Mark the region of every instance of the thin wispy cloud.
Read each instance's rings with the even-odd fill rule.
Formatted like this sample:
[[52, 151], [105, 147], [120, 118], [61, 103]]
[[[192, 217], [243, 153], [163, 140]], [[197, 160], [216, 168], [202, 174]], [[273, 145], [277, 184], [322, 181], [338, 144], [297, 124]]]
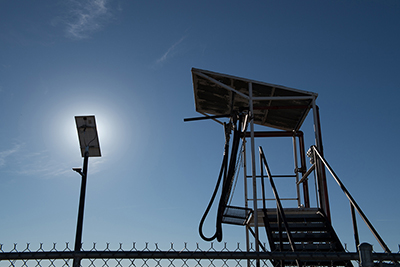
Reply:
[[45, 178], [49, 178], [64, 175], [67, 173], [71, 173], [71, 162], [65, 162], [65, 159], [56, 158], [54, 155], [50, 155], [49, 151], [29, 152], [27, 149], [25, 144], [21, 143], [13, 144], [13, 147], [2, 151], [0, 151], [0, 169], [10, 174], [14, 174], [28, 176], [33, 176], [37, 175]]
[[[67, 175], [72, 173], [72, 167], [79, 167], [80, 164], [76, 165], [76, 160], [68, 157], [64, 157], [57, 155], [51, 154], [51, 151], [46, 150], [34, 152], [28, 152], [22, 149], [18, 149], [20, 150], [14, 152], [19, 153], [18, 160], [18, 165], [8, 171], [18, 175], [31, 176], [39, 176], [45, 179], [49, 179], [53, 178]], [[103, 157], [91, 161], [91, 174], [103, 171], [102, 167], [106, 159]]]
[[66, 173], [70, 171], [70, 167], [64, 166], [64, 163], [55, 159], [55, 158], [50, 156], [48, 151], [42, 151], [36, 152], [26, 153], [20, 156], [20, 160], [18, 168], [14, 169], [15, 174], [32, 176], [37, 175], [43, 177], [52, 177], [61, 175]]
[[158, 58], [156, 62], [157, 64], [161, 64], [163, 63], [168, 59], [172, 57], [174, 51], [177, 49], [178, 45], [182, 43], [186, 37], [187, 36], [184, 36], [176, 42], [170, 47], [169, 48], [159, 59]]
[[13, 148], [7, 150], [1, 151], [0, 152], [0, 167], [5, 166], [7, 158], [16, 153], [20, 150], [21, 145], [16, 144]]
[[81, 39], [88, 38], [90, 33], [100, 30], [109, 20], [112, 17], [110, 9], [108, 5], [109, 0], [86, 0], [82, 1], [74, 0], [70, 0], [68, 3], [70, 10], [65, 21], [66, 27], [66, 33], [68, 37], [75, 39]]
[[[80, 163], [77, 165], [75, 158], [71, 159], [70, 155], [59, 155], [59, 153], [54, 153], [54, 151], [45, 150], [39, 151], [32, 151], [27, 144], [18, 141], [9, 148], [0, 151], [0, 171], [3, 172], [14, 175], [20, 175], [33, 177], [34, 176], [39, 176], [46, 179], [64, 176], [72, 173], [72, 167], [78, 167]], [[104, 156], [91, 161], [92, 174], [104, 170], [104, 164], [107, 160], [107, 156]], [[81, 161], [79, 158], [77, 162]]]

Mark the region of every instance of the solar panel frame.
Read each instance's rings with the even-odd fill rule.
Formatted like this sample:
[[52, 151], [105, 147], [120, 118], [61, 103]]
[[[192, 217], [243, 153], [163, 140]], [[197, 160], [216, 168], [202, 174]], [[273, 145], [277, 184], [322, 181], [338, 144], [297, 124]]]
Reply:
[[[251, 100], [253, 105], [253, 115], [254, 123], [277, 129], [289, 131], [295, 130], [299, 130], [307, 115], [312, 106], [312, 102], [317, 98], [318, 94], [312, 92], [291, 88], [285, 86], [256, 81], [210, 71], [192, 68], [192, 76], [196, 111], [203, 114], [216, 115], [230, 114], [234, 110], [241, 110], [245, 109], [249, 110]], [[250, 96], [249, 92], [250, 84], [252, 88], [252, 95]]]
[[78, 134], [79, 141], [81, 153], [81, 156], [84, 157], [87, 145], [89, 148], [89, 157], [101, 157], [101, 154], [97, 129], [96, 125], [95, 116], [92, 115], [88, 116], [75, 116], [75, 120]]

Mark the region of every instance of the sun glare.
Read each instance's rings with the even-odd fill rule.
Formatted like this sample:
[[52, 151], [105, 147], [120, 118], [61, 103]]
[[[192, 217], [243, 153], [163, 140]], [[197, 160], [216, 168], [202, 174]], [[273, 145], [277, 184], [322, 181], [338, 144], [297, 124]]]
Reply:
[[[58, 151], [70, 157], [76, 157], [80, 156], [79, 144], [77, 131], [75, 123], [75, 116], [94, 115], [96, 119], [96, 124], [99, 138], [101, 153], [103, 158], [107, 158], [111, 154], [113, 154], [123, 146], [125, 142], [122, 140], [127, 140], [126, 135], [127, 131], [126, 127], [129, 125], [121, 123], [125, 120], [121, 117], [124, 115], [120, 113], [117, 107], [112, 107], [109, 105], [104, 105], [100, 104], [88, 104], [83, 106], [78, 104], [66, 105], [62, 109], [62, 105], [57, 108], [58, 111], [48, 116], [47, 123], [51, 122], [53, 131], [44, 131], [43, 135], [47, 143], [53, 150], [56, 146]], [[124, 124], [124, 128], [120, 126]]]

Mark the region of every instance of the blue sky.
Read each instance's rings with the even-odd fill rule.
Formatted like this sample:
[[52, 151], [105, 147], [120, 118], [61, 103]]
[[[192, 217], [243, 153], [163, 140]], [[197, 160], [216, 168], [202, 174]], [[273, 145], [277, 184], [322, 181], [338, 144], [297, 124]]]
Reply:
[[[11, 248], [13, 243], [46, 244], [50, 249], [53, 243], [74, 242], [80, 183], [80, 177], [70, 169], [82, 165], [74, 119], [75, 115], [96, 115], [103, 158], [90, 158], [83, 236], [84, 248], [88, 249], [94, 241], [101, 245], [109, 241], [115, 250], [119, 243], [129, 244], [146, 242], [164, 244], [167, 250], [170, 243], [202, 243], [197, 231], [198, 224], [214, 188], [222, 158], [224, 136], [221, 126], [211, 121], [184, 123], [183, 118], [196, 116], [190, 69], [194, 67], [319, 93], [317, 103], [320, 107], [325, 155], [329, 162], [392, 250], [397, 252], [400, 241], [398, 196], [400, 185], [397, 165], [400, 160], [399, 149], [400, 45], [400, 2], [394, 0], [380, 1], [122, 1], [113, 0], [21, 1], [1, 0], [0, 5], [0, 151], [0, 199], [2, 208], [0, 243]], [[343, 242], [354, 252], [348, 202], [330, 178], [329, 185], [333, 224]], [[236, 242], [244, 243], [244, 229], [226, 225], [224, 240], [236, 247]], [[380, 251], [378, 243], [369, 235], [359, 219], [361, 241], [372, 242], [375, 250]], [[279, 170], [280, 154], [269, 155], [272, 170]], [[308, 134], [307, 147], [313, 144], [312, 128], [306, 120], [304, 132]], [[239, 183], [234, 201], [241, 206], [243, 187]], [[277, 143], [266, 143], [263, 150], [278, 150]], [[213, 213], [207, 222], [206, 233], [212, 233]]]

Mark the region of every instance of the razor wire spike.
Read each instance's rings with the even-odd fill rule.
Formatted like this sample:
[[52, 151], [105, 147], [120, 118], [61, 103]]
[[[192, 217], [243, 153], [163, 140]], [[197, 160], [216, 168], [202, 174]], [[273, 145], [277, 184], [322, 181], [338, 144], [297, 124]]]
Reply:
[[123, 244], [124, 243], [119, 243], [120, 246], [119, 249], [123, 250], [122, 246]]
[[16, 249], [17, 243], [14, 243], [14, 249], [12, 249], [17, 251], [17, 247]]
[[69, 242], [65, 242], [66, 244], [66, 246], [64, 250], [62, 251], [70, 251], [69, 247], [67, 246], [69, 246]]

